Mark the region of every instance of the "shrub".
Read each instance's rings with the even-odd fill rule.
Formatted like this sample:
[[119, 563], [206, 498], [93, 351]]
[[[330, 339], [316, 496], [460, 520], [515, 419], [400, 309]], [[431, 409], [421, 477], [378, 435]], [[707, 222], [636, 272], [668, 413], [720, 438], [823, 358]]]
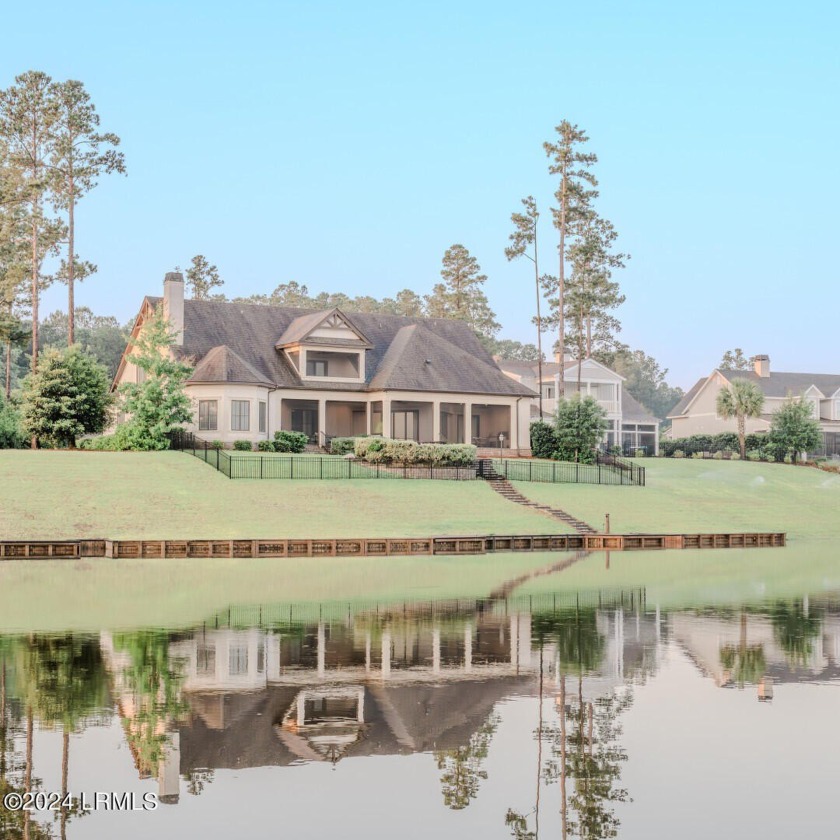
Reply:
[[20, 421], [20, 417], [14, 405], [0, 397], [0, 449], [7, 448], [19, 448], [24, 446], [25, 440]]
[[304, 451], [309, 439], [306, 433], [290, 431], [276, 431], [274, 445], [276, 452], [301, 453]]
[[672, 452], [673, 453], [672, 457], [677, 458], [685, 458], [685, 453], [682, 449], [677, 449]]
[[233, 449], [237, 451], [245, 451], [249, 452], [253, 451], [253, 447], [251, 442], [246, 440], [236, 440], [233, 444]]
[[703, 459], [704, 455], [702, 451], [696, 451], [691, 455], [692, 459]]
[[638, 458], [642, 458], [646, 456], [646, 452], [645, 449], [640, 448], [635, 450], [635, 457]]
[[258, 451], [263, 452], [275, 452], [275, 447], [273, 442], [269, 440], [260, 440], [257, 445]]
[[61, 351], [51, 348], [44, 352], [37, 370], [26, 377], [23, 384], [22, 422], [27, 433], [38, 438], [44, 445], [56, 447], [75, 447], [77, 438], [87, 434], [101, 432], [106, 426], [112, 399], [106, 370], [91, 356], [83, 352], [77, 344]]
[[544, 458], [548, 459], [552, 457], [557, 448], [557, 437], [554, 427], [542, 421], [538, 421], [531, 424], [530, 429], [530, 443], [532, 455], [537, 458]]
[[80, 448], [89, 450], [102, 451], [126, 451], [140, 448], [135, 445], [135, 431], [130, 423], [124, 423], [117, 426], [113, 434], [87, 438], [80, 441]]
[[714, 452], [713, 457], [714, 460], [722, 460], [723, 458], [723, 451], [719, 450], [718, 450]]
[[476, 458], [476, 447], [468, 444], [420, 444], [410, 440], [397, 440], [375, 437], [355, 438], [354, 451], [356, 457], [370, 463], [423, 464], [454, 466], [472, 465]]
[[357, 438], [353, 437], [333, 437], [330, 443], [330, 453], [336, 455], [346, 455], [355, 451], [355, 442]]
[[732, 452], [729, 459], [735, 461], [740, 460], [740, 453], [736, 452]]
[[220, 440], [212, 440], [209, 445], [212, 449], [217, 450], [223, 450], [225, 447], [224, 442]]

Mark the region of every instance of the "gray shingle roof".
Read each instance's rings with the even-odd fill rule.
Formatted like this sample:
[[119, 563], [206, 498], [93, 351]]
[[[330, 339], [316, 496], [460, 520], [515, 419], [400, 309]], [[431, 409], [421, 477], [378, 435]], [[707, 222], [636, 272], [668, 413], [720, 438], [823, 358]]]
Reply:
[[[830, 397], [840, 389], [840, 375], [828, 374], [771, 371], [768, 377], [760, 377], [752, 370], [739, 370], [720, 368], [719, 372], [729, 381], [741, 379], [756, 383], [766, 398], [786, 398], [789, 394], [798, 397], [814, 385], [825, 397]], [[703, 377], [688, 391], [680, 402], [669, 412], [668, 417], [677, 417], [683, 414], [701, 389], [708, 381], [710, 377]]]
[[188, 381], [194, 383], [218, 382], [237, 383], [254, 383], [272, 386], [271, 382], [251, 365], [224, 344], [210, 350], [196, 366]]
[[[458, 320], [411, 318], [375, 313], [341, 313], [370, 342], [370, 348], [366, 352], [366, 383], [303, 382], [284, 353], [275, 346], [294, 322], [298, 322], [295, 333], [302, 324], [310, 330], [333, 310], [317, 312], [292, 308], [218, 301], [187, 299], [184, 303], [184, 343], [178, 354], [198, 368], [210, 351], [223, 345], [265, 382], [285, 388], [349, 391], [390, 389], [435, 391], [513, 396], [534, 396], [532, 391], [504, 375], [467, 324]], [[149, 296], [148, 302], [156, 306], [162, 298]], [[398, 335], [405, 327], [418, 328], [402, 334], [395, 346]]]
[[760, 377], [753, 371], [746, 371], [726, 369], [719, 370], [730, 382], [734, 379], [743, 379], [753, 382], [759, 386], [766, 397], [775, 398], [783, 398], [791, 394], [798, 396], [814, 385], [826, 397], [832, 396], [840, 387], [840, 375], [829, 374], [783, 372], [771, 371], [769, 377]]

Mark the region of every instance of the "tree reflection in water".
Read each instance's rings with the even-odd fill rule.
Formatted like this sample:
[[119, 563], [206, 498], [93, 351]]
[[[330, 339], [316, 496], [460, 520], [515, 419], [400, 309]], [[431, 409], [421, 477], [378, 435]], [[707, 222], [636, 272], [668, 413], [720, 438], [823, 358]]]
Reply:
[[[550, 745], [551, 757], [541, 768], [544, 784], [559, 782], [562, 837], [605, 838], [617, 836], [620, 823], [613, 810], [612, 803], [629, 801], [628, 791], [620, 786], [622, 765], [628, 757], [618, 740], [622, 732], [617, 717], [632, 704], [632, 695], [627, 687], [593, 701], [586, 701], [583, 692], [583, 675], [597, 670], [602, 662], [606, 646], [605, 639], [597, 625], [597, 610], [577, 609], [533, 615], [532, 631], [541, 653], [545, 644], [553, 644], [557, 650], [558, 684], [557, 706], [558, 723], [547, 725], [542, 724], [542, 692], [540, 692], [540, 719], [535, 735], [538, 741], [538, 759], [540, 763], [543, 739]], [[508, 809], [506, 823], [516, 840], [536, 840], [539, 836], [539, 787], [534, 811], [534, 831], [529, 830], [528, 816]], [[570, 699], [566, 681], [577, 676], [577, 696]], [[569, 795], [567, 784], [571, 780], [574, 784], [574, 791]]]
[[822, 632], [823, 620], [821, 612], [813, 613], [807, 608], [807, 602], [799, 601], [788, 603], [779, 601], [771, 608], [770, 612], [775, 638], [785, 654], [790, 665], [795, 666], [804, 666], [808, 664], [814, 652], [814, 641]]
[[442, 770], [441, 785], [445, 805], [453, 810], [459, 810], [468, 806], [478, 793], [480, 782], [488, 777], [487, 771], [483, 769], [483, 763], [487, 756], [490, 743], [500, 720], [494, 712], [471, 737], [467, 745], [453, 750], [435, 751], [435, 757], [438, 769]]

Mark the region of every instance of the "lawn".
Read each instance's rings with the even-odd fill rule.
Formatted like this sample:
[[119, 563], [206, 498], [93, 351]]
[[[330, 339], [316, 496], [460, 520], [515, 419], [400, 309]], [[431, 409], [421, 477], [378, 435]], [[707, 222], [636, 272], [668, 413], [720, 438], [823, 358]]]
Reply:
[[840, 537], [840, 476], [811, 468], [757, 462], [663, 459], [638, 460], [646, 469], [647, 487], [543, 484], [515, 482], [517, 489], [529, 498], [564, 509], [599, 529], [603, 528], [605, 513], [610, 513], [612, 532], [693, 532], [785, 531], [794, 540], [824, 540]]
[[370, 480], [337, 481], [231, 480], [192, 456], [180, 452], [132, 453], [7, 450], [0, 452], [0, 539], [141, 538], [269, 538], [415, 536], [563, 532], [564, 527], [554, 520], [502, 499], [482, 481]]

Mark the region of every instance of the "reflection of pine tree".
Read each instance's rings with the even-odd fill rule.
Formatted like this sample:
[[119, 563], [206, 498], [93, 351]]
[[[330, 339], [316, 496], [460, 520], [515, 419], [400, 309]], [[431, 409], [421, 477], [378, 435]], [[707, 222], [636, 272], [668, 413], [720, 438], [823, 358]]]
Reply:
[[472, 799], [476, 798], [481, 781], [487, 778], [487, 771], [482, 769], [483, 761], [487, 756], [490, 742], [499, 724], [499, 716], [492, 714], [478, 731], [472, 735], [467, 745], [453, 750], [435, 751], [435, 757], [438, 769], [443, 771], [441, 778], [441, 785], [445, 805], [455, 811], [467, 807]]
[[[561, 788], [562, 837], [601, 838], [616, 837], [620, 823], [613, 810], [612, 803], [629, 801], [628, 790], [619, 786], [622, 766], [628, 756], [618, 741], [622, 730], [616, 718], [632, 704], [632, 696], [629, 692], [600, 698], [593, 702], [584, 702], [580, 677], [576, 703], [566, 697], [565, 677], [562, 677], [559, 714], [560, 724], [548, 727], [547, 736], [551, 744], [552, 756], [544, 768], [544, 778], [548, 783], [559, 780]], [[566, 801], [566, 780], [574, 781], [574, 789]]]
[[206, 785], [212, 783], [214, 776], [214, 770], [193, 770], [183, 776], [187, 784], [187, 790], [189, 794], [198, 796], [202, 793]]

